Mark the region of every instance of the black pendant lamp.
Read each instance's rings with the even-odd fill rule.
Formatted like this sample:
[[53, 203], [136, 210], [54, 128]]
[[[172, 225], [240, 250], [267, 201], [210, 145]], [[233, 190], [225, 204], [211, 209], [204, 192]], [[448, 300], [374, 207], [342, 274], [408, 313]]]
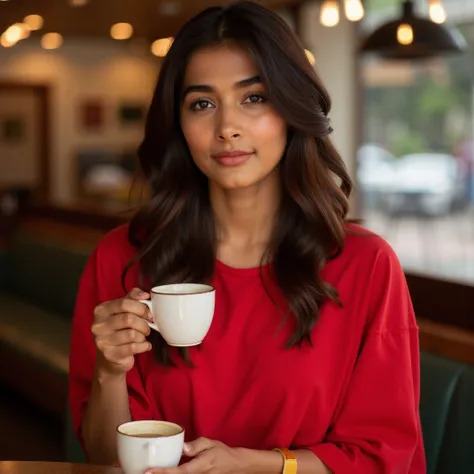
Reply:
[[459, 53], [467, 50], [467, 44], [463, 36], [456, 29], [443, 24], [437, 24], [429, 19], [418, 16], [414, 11], [413, 0], [404, 0], [401, 17], [384, 24], [378, 28], [366, 38], [361, 48], [363, 53], [373, 53], [388, 59], [423, 59], [450, 53]]

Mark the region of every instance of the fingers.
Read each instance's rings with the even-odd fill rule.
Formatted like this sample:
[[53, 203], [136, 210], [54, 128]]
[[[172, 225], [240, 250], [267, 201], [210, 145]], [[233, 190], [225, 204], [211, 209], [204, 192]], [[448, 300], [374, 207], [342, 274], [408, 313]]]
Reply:
[[192, 460], [177, 467], [169, 468], [151, 468], [145, 471], [145, 474], [201, 474], [209, 471], [210, 464], [212, 464], [212, 452], [206, 453], [211, 449], [223, 444], [217, 441], [202, 437], [185, 444], [184, 449], [184, 454], [189, 457], [196, 456]]
[[[127, 298], [134, 300], [147, 300], [151, 297], [150, 293], [145, 292], [139, 288], [134, 288], [128, 293]], [[147, 319], [151, 322], [153, 322], [153, 316], [150, 311], [148, 307], [148, 306], [143, 305], [145, 306], [146, 315], [146, 319]]]
[[199, 458], [195, 458], [188, 462], [181, 465], [177, 467], [165, 468], [150, 468], [146, 470], [144, 474], [200, 474], [205, 472], [206, 462]]
[[153, 321], [151, 313], [146, 305], [130, 298], [126, 297], [121, 299], [109, 301], [101, 304], [96, 307], [94, 313], [96, 323], [97, 322], [101, 322], [106, 320], [111, 316], [126, 313], [131, 313], [137, 315], [138, 317]]
[[149, 351], [152, 347], [150, 343], [145, 341], [146, 342], [124, 344], [119, 346], [115, 346], [104, 343], [97, 344], [99, 349], [102, 353], [106, 360], [110, 362], [119, 363], [125, 359], [129, 357]]
[[150, 299], [150, 294], [140, 289], [135, 287], [128, 293], [127, 297], [134, 300], [146, 299]]
[[196, 456], [205, 451], [216, 446], [219, 442], [204, 437], [200, 437], [193, 441], [186, 443], [184, 447], [184, 454], [191, 457]]
[[139, 333], [145, 336], [149, 335], [150, 331], [150, 328], [144, 319], [132, 313], [124, 313], [120, 314], [114, 315], [107, 319], [94, 322], [91, 329], [96, 338], [107, 337], [117, 332], [129, 329]]
[[141, 343], [146, 341], [146, 335], [140, 332], [133, 329], [122, 329], [124, 330], [117, 331], [109, 336], [107, 339], [108, 344], [115, 346], [119, 346], [124, 344], [137, 343]]
[[110, 327], [113, 332], [118, 331], [126, 329], [132, 329], [141, 333], [146, 336], [150, 333], [150, 328], [144, 318], [136, 315], [136, 313], [129, 312], [116, 315], [110, 319]]
[[97, 306], [94, 311], [94, 321], [91, 328], [97, 349], [100, 354], [100, 359], [105, 370], [111, 370], [115, 373], [129, 371], [134, 362], [133, 356], [149, 351], [153, 346], [145, 339], [150, 333], [150, 328], [146, 322], [154, 320], [147, 306], [139, 301], [139, 299], [148, 299], [150, 295], [135, 287], [125, 298], [105, 302]]

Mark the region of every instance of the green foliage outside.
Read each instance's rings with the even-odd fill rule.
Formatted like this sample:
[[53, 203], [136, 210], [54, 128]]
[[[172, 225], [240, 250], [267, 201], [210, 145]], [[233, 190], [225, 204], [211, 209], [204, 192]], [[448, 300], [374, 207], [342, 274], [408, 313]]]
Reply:
[[[408, 85], [377, 87], [366, 87], [364, 108], [365, 132], [364, 142], [377, 142], [397, 156], [410, 153], [434, 151], [452, 153], [459, 143], [473, 138], [474, 62], [474, 25], [467, 25], [461, 29], [469, 44], [469, 51], [460, 55], [446, 56], [437, 60], [437, 64], [422, 62], [411, 62], [414, 73], [414, 80]], [[374, 4], [391, 3], [393, 0], [369, 0], [369, 5]]]
[[363, 3], [368, 11], [373, 11], [378, 10], [395, 5], [401, 4], [401, 0], [367, 0]]

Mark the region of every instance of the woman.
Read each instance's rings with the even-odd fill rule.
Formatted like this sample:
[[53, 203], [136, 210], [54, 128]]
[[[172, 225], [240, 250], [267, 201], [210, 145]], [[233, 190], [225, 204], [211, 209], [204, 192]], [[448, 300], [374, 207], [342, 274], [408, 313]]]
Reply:
[[[425, 469], [418, 410], [419, 389], [417, 328], [402, 270], [392, 250], [382, 239], [346, 221], [351, 183], [341, 159], [328, 139], [330, 100], [293, 33], [277, 15], [254, 3], [244, 2], [225, 8], [210, 8], [191, 20], [178, 35], [164, 62], [148, 116], [144, 140], [139, 150], [140, 163], [152, 189], [152, 198], [126, 226], [114, 230], [103, 239], [91, 257], [81, 281], [73, 327], [70, 375], [70, 398], [76, 430], [92, 463], [113, 463], [116, 459], [115, 426], [132, 419], [164, 419], [185, 426], [187, 441], [185, 454], [190, 460], [166, 474], [281, 473], [295, 455], [299, 474], [339, 474], [424, 473]], [[185, 282], [211, 282], [216, 289], [216, 310], [211, 328], [202, 345], [186, 350], [171, 349], [157, 333], [151, 333], [144, 319], [151, 317], [140, 301], [154, 284]], [[283, 454], [273, 448], [292, 449]]]

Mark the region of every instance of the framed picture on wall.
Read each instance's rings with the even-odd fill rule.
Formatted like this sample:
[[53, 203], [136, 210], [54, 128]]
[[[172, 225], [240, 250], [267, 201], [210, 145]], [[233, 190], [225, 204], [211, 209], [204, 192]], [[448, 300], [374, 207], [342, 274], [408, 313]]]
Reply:
[[141, 125], [144, 123], [146, 115], [146, 105], [140, 103], [136, 103], [124, 102], [118, 105], [117, 114], [119, 123], [123, 126], [136, 125]]
[[80, 103], [79, 110], [79, 118], [80, 126], [81, 130], [89, 132], [95, 132], [100, 131], [104, 128], [105, 120], [105, 108], [103, 103], [100, 99], [88, 98], [90, 99], [85, 99]]
[[24, 122], [23, 118], [19, 117], [5, 117], [1, 119], [1, 135], [2, 141], [9, 142], [19, 142], [24, 138], [25, 130]]

